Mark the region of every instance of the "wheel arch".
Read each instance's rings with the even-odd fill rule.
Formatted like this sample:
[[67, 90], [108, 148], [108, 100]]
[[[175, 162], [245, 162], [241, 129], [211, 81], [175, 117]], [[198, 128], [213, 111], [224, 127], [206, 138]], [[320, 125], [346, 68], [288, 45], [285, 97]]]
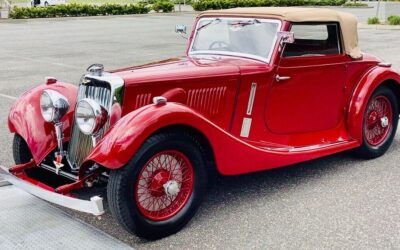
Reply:
[[398, 107], [400, 111], [400, 83], [393, 79], [388, 79], [381, 83], [379, 86], [383, 86], [387, 87], [392, 90], [392, 91], [395, 95], [398, 103]]
[[362, 128], [363, 119], [365, 110], [369, 100], [372, 95], [377, 88], [381, 86], [385, 86], [391, 89], [395, 94], [400, 106], [400, 75], [396, 72], [389, 68], [376, 66], [366, 73], [361, 79], [356, 86], [351, 96], [347, 113], [347, 125], [349, 133], [352, 137], [360, 142], [360, 145], [363, 141]]
[[198, 129], [186, 124], [173, 124], [175, 125], [171, 125], [163, 127], [155, 131], [150, 137], [156, 134], [163, 133], [173, 132], [186, 133], [194, 137], [200, 144], [202, 153], [205, 158], [208, 170], [214, 171], [212, 172], [215, 173], [219, 173], [218, 169], [216, 165], [215, 157], [213, 148], [209, 140], [203, 132], [202, 132]]
[[203, 148], [203, 154], [207, 156], [207, 165], [212, 166], [211, 170], [215, 168], [219, 170], [212, 140], [211, 139], [216, 133], [220, 133], [221, 129], [198, 113], [183, 105], [175, 103], [169, 103], [161, 106], [153, 105], [149, 105], [133, 111], [122, 118], [112, 127], [87, 157], [80, 168], [84, 169], [92, 164], [96, 163], [108, 169], [119, 169], [126, 165], [145, 141], [153, 135], [164, 132], [173, 131], [186, 132], [197, 139]]

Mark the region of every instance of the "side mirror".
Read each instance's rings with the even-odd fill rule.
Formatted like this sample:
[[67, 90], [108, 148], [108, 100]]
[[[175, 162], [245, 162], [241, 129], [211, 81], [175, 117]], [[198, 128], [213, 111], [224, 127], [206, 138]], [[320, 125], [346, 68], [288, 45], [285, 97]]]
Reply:
[[180, 25], [176, 25], [175, 28], [175, 32], [179, 34], [185, 34], [187, 33], [187, 29], [186, 25], [178, 24]]
[[296, 42], [295, 41], [294, 33], [293, 32], [283, 31], [279, 31], [278, 34], [278, 40], [279, 40], [281, 44], [292, 43]]
[[285, 45], [290, 43], [294, 43], [295, 41], [294, 34], [293, 32], [283, 31], [278, 31], [277, 37], [278, 36], [279, 49], [278, 49], [280, 53], [283, 50]]

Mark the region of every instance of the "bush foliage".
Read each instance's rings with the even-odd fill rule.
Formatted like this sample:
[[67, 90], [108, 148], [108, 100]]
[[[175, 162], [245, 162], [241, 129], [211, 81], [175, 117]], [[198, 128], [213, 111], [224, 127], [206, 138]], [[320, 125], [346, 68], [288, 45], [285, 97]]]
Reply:
[[390, 25], [400, 25], [400, 16], [389, 16], [387, 19]]
[[371, 17], [369, 18], [368, 19], [368, 24], [379, 24], [380, 22], [379, 18], [377, 17]]
[[345, 7], [368, 7], [368, 4], [367, 3], [353, 2], [346, 2], [346, 3], [342, 5]]
[[154, 3], [152, 7], [153, 7], [153, 10], [157, 11], [155, 12], [160, 12], [162, 9], [162, 12], [172, 12], [174, 9], [174, 3], [170, 1], [164, 0], [159, 0]]
[[150, 8], [144, 4], [138, 4], [128, 4], [124, 5], [118, 4], [90, 5], [92, 4], [70, 4], [42, 7], [29, 8], [23, 7], [14, 7], [10, 13], [10, 17], [15, 19], [32, 18], [39, 18], [62, 17], [69, 17], [86, 16], [109, 15], [117, 15], [138, 14], [142, 14], [150, 12]]
[[239, 7], [256, 7], [283, 6], [338, 6], [343, 5], [347, 0], [198, 0], [192, 4], [194, 10], [198, 11], [202, 11], [210, 9], [223, 9]]

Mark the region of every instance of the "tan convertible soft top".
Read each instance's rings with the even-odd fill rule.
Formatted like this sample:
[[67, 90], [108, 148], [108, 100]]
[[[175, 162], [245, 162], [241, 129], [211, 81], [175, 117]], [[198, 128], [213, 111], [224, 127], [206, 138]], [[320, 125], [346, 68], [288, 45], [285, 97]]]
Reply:
[[310, 8], [288, 7], [253, 7], [249, 8], [237, 8], [221, 10], [212, 10], [201, 13], [200, 16], [232, 16], [261, 17], [274, 18], [287, 21], [296, 22], [339, 22], [342, 32], [345, 52], [353, 58], [360, 58], [362, 55], [358, 45], [357, 20], [354, 15], [329, 9], [319, 8]]

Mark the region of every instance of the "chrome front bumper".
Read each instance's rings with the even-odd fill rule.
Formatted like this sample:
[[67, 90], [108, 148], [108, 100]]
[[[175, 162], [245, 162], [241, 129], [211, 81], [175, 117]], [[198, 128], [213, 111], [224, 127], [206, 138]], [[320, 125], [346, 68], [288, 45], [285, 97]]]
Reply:
[[103, 198], [97, 196], [91, 197], [90, 201], [70, 197], [46, 190], [40, 187], [34, 185], [17, 177], [10, 173], [6, 167], [0, 165], [0, 178], [1, 178], [19, 188], [39, 198], [55, 204], [75, 210], [82, 212], [88, 213], [97, 216], [104, 214], [103, 202]]

